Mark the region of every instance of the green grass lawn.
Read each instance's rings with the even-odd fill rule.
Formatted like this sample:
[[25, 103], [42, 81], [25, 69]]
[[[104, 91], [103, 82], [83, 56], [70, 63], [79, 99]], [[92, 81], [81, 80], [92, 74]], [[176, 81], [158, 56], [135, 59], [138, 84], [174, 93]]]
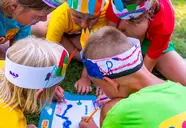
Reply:
[[[182, 56], [185, 58], [186, 58], [186, 1], [184, 0], [172, 0], [174, 8], [175, 8], [176, 16], [176, 25], [174, 33], [172, 39], [174, 41], [176, 49], [180, 54]], [[75, 81], [79, 79], [81, 71], [82, 71], [82, 64], [79, 62], [73, 61], [69, 66], [68, 68], [66, 77], [62, 85], [62, 87], [67, 91], [71, 91], [69, 92], [75, 93], [74, 85]], [[26, 114], [29, 125], [30, 123], [37, 124], [39, 119], [39, 115], [27, 113]]]

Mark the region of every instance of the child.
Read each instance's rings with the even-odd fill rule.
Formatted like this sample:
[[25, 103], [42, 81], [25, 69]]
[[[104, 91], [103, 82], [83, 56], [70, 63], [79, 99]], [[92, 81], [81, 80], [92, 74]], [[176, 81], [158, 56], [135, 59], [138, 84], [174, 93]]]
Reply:
[[[48, 29], [46, 37], [47, 40], [55, 42], [60, 43], [67, 49], [69, 53], [72, 53], [76, 48], [79, 49], [75, 52], [74, 57], [75, 59], [80, 60], [80, 53], [79, 53], [81, 49], [80, 40], [81, 30], [87, 28], [91, 31], [93, 31], [104, 26], [108, 24], [108, 23], [107, 19], [105, 15], [108, 4], [108, 0], [94, 0], [96, 1], [90, 0], [78, 0], [80, 1], [74, 0], [69, 0], [68, 3], [63, 3], [62, 5], [52, 12], [48, 27]], [[76, 82], [75, 86], [77, 90], [77, 92], [82, 94], [90, 92], [92, 89], [90, 85], [90, 81], [88, 78], [87, 74], [84, 69], [82, 73], [81, 79]]]
[[[27, 37], [31, 32], [31, 25], [35, 24], [40, 21], [46, 21], [46, 18], [49, 13], [53, 10], [49, 5], [51, 4], [49, 3], [47, 3], [41, 0], [26, 0], [28, 1], [22, 0], [1, 0], [0, 3], [0, 44], [10, 41], [18, 40]], [[2, 50], [4, 49], [6, 48], [2, 48]]]
[[[184, 124], [186, 114], [186, 105], [185, 101], [186, 95], [186, 88], [176, 83], [169, 81], [164, 81], [158, 78], [148, 71], [144, 64], [141, 52], [140, 41], [134, 38], [128, 38], [118, 30], [116, 28], [108, 27], [103, 27], [103, 28], [94, 33], [88, 40], [84, 50], [82, 52], [82, 61], [83, 61], [89, 76], [92, 81], [97, 85], [102, 88], [105, 93], [109, 98], [114, 99], [109, 102], [102, 108], [100, 122], [102, 128], [160, 128], [181, 127], [183, 121]], [[80, 123], [80, 128], [97, 128], [92, 119], [87, 123], [83, 122], [88, 118], [84, 118]], [[172, 117], [178, 121], [172, 122], [171, 123]], [[165, 126], [167, 122], [170, 125]]]
[[[68, 63], [68, 52], [61, 46], [57, 44], [49, 42], [45, 40], [37, 38], [31, 37], [26, 38], [18, 41], [14, 44], [7, 50], [5, 64], [5, 71], [0, 70], [0, 114], [0, 118], [1, 122], [0, 124], [0, 128], [26, 128], [26, 119], [23, 113], [23, 111], [35, 112], [39, 112], [43, 106], [45, 101], [46, 102], [50, 103], [54, 97], [55, 91], [58, 86], [55, 86], [58, 84], [64, 79], [65, 75], [66, 67]], [[58, 67], [63, 68], [61, 72], [56, 72], [60, 60], [64, 60], [63, 66]], [[61, 54], [63, 55], [61, 58]], [[2, 60], [1, 65], [2, 67]]]
[[[183, 83], [181, 84], [186, 85], [186, 81], [185, 77], [186, 75], [186, 71], [185, 62], [181, 56], [177, 54], [173, 45], [173, 42], [169, 41], [174, 30], [175, 19], [174, 18], [174, 11], [170, 0], [131, 0], [133, 1], [125, 0], [113, 0], [107, 11], [107, 16], [112, 22], [118, 23], [118, 29], [122, 31], [127, 36], [137, 38], [141, 40], [142, 46], [142, 51], [145, 56], [144, 59], [144, 63], [150, 72], [154, 67], [163, 75], [168, 79], [178, 82]], [[121, 19], [120, 23], [118, 18]], [[112, 9], [113, 7], [113, 13]]]

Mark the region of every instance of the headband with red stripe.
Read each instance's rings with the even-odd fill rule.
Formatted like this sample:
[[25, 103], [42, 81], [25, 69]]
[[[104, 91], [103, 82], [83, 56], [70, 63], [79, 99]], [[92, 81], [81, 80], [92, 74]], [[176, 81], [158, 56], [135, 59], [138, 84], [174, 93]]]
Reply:
[[83, 56], [83, 50], [81, 53], [82, 61], [86, 69], [89, 76], [100, 79], [103, 79], [104, 76], [106, 76], [110, 78], [117, 78], [119, 77], [128, 75], [133, 73], [137, 71], [141, 68], [143, 64], [143, 60], [141, 52], [140, 42], [138, 39], [132, 38], [128, 38], [128, 39], [133, 45], [133, 47], [127, 51], [115, 56], [105, 58], [96, 60], [92, 60]]

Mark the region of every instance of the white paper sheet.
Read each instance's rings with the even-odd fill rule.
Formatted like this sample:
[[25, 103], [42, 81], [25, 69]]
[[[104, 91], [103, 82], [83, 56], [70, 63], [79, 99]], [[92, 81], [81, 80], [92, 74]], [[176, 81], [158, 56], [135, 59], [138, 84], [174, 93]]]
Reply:
[[[81, 117], [83, 116], [87, 116], [91, 115], [91, 114], [95, 109], [95, 108], [92, 101], [90, 100], [79, 100], [74, 101], [66, 100], [66, 105], [65, 103], [57, 104], [56, 107], [55, 112], [52, 123], [52, 128], [79, 128], [79, 122], [81, 121]], [[94, 120], [98, 127], [100, 127], [99, 123], [100, 115], [100, 111], [99, 109], [93, 117]]]

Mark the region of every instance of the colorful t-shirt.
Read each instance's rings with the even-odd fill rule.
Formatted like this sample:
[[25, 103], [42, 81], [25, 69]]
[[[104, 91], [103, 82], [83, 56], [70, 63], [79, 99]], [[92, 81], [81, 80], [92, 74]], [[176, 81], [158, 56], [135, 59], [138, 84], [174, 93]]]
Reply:
[[186, 89], [185, 87], [173, 82], [169, 81], [165, 83], [151, 86], [144, 88], [139, 91], [135, 93], [130, 95], [128, 98], [120, 100], [107, 114], [107, 115], [102, 125], [102, 128], [186, 128], [181, 126], [186, 123]]
[[[67, 3], [63, 3], [63, 4], [53, 11], [50, 20], [48, 27], [48, 29], [46, 37], [47, 40], [59, 43], [60, 42], [62, 38], [64, 33], [71, 34], [77, 33], [77, 32], [81, 33], [81, 27], [76, 24], [75, 23], [72, 18], [71, 14], [70, 9]], [[104, 7], [96, 24], [94, 25], [92, 29], [93, 31], [107, 25], [108, 23], [108, 21], [105, 14], [108, 6], [108, 1], [107, 3]]]
[[[8, 106], [2, 102], [0, 102], [0, 128], [26, 128], [27, 126], [26, 119], [24, 115], [22, 110], [18, 108], [11, 109], [13, 108], [10, 106]], [[5, 62], [4, 60], [0, 60], [0, 69], [4, 68], [4, 62]]]
[[1, 44], [13, 39], [14, 40], [18, 40], [26, 37], [30, 35], [31, 33], [31, 27], [29, 26], [25, 26], [18, 23], [15, 19], [11, 19], [4, 16], [2, 12], [0, 10], [0, 44]]
[[[174, 11], [170, 0], [158, 0], [160, 4], [160, 9], [158, 13], [153, 17], [150, 23], [150, 25], [147, 32], [147, 39], [150, 40], [151, 43], [148, 49], [147, 54], [151, 59], [156, 59], [160, 57], [162, 55], [163, 51], [167, 49], [171, 36], [174, 30], [175, 22]], [[118, 23], [119, 22], [119, 18], [115, 15], [112, 9], [112, 5], [110, 4], [107, 11], [106, 15], [110, 21]]]

